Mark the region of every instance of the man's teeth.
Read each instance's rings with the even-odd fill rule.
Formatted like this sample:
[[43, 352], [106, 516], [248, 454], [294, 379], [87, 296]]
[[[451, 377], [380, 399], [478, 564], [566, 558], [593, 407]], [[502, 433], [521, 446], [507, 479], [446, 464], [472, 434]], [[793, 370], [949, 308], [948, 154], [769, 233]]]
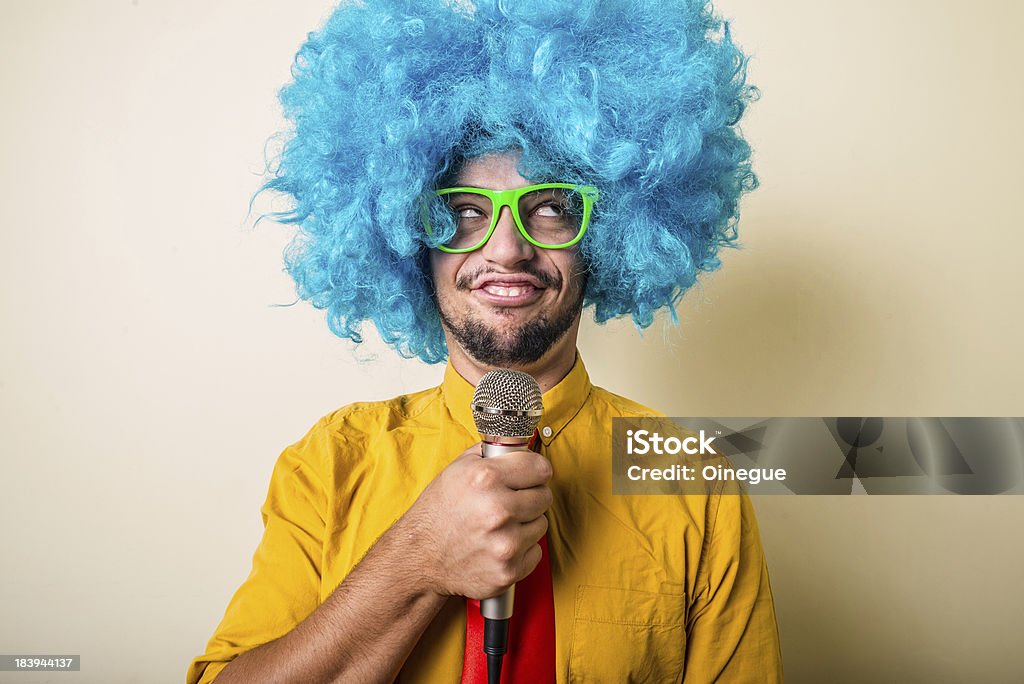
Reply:
[[529, 292], [533, 290], [532, 286], [514, 286], [508, 287], [496, 285], [486, 285], [483, 289], [492, 295], [508, 297], [515, 297]]

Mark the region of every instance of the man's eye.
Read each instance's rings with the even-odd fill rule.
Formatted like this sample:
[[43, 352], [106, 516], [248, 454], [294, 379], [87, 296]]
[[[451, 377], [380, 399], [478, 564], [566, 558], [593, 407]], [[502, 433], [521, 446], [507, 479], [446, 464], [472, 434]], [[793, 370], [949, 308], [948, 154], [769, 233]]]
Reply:
[[543, 217], [559, 217], [563, 216], [564, 212], [563, 208], [553, 203], [546, 203], [539, 206], [533, 210], [533, 214]]
[[482, 211], [476, 207], [468, 206], [455, 208], [456, 215], [461, 219], [465, 219], [482, 218], [484, 215]]

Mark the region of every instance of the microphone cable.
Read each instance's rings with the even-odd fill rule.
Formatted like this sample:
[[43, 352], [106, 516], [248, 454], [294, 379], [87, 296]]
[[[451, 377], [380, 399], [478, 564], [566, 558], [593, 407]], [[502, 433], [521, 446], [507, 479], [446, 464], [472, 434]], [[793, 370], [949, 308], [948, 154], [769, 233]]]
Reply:
[[494, 619], [484, 617], [483, 648], [487, 662], [487, 678], [488, 684], [500, 684], [501, 673], [503, 657], [507, 651], [508, 645], [509, 619]]

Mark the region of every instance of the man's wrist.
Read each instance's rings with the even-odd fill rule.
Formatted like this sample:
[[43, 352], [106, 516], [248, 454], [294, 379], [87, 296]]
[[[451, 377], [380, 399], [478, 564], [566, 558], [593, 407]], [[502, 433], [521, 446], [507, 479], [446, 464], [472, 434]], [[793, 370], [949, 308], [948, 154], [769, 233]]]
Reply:
[[436, 580], [438, 559], [430, 551], [433, 547], [429, 526], [420, 521], [414, 510], [410, 510], [397, 521], [381, 539], [384, 547], [380, 549], [387, 557], [387, 565], [399, 576], [395, 579], [403, 582], [412, 590], [410, 600], [414, 602], [424, 599], [447, 599], [448, 595]]

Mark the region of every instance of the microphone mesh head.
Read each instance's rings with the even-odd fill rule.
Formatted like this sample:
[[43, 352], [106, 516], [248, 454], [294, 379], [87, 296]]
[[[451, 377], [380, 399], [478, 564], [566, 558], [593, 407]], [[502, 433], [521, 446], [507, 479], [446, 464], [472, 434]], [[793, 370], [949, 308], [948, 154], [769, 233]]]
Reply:
[[489, 372], [483, 376], [476, 387], [472, 402], [474, 421], [479, 432], [484, 435], [508, 437], [531, 437], [539, 423], [543, 409], [541, 391], [535, 379], [527, 373], [506, 369], [498, 369]]

